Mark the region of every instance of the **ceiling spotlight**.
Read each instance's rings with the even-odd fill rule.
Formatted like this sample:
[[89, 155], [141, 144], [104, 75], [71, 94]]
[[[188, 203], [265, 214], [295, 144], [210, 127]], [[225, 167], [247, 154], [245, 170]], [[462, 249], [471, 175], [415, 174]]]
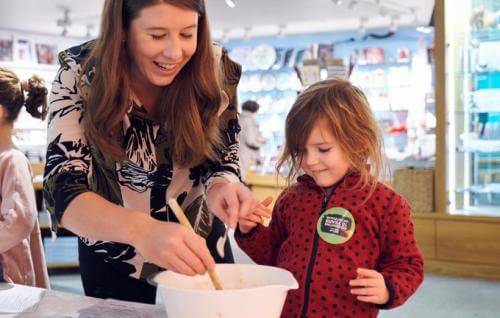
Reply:
[[252, 28], [250, 27], [245, 27], [244, 30], [243, 39], [245, 40], [249, 40], [250, 38], [250, 34], [252, 30]]
[[358, 4], [358, 1], [356, 0], [351, 0], [348, 6], [348, 9], [351, 10]]
[[410, 13], [413, 17], [413, 21], [414, 23], [418, 23], [419, 19], [418, 15], [417, 14], [417, 9], [415, 8], [410, 8]]
[[235, 0], [225, 0], [226, 5], [231, 8], [235, 8], [236, 4], [234, 1]]
[[341, 0], [331, 0], [333, 1], [335, 5], [339, 6], [342, 5], [343, 1]]
[[277, 36], [281, 38], [282, 38], [286, 35], [285, 34], [286, 25], [282, 24], [280, 26], [279, 24]]
[[222, 31], [221, 42], [223, 43], [227, 43], [229, 40], [229, 29], [223, 29]]
[[380, 6], [379, 10], [379, 14], [383, 17], [384, 17], [388, 14], [388, 10], [383, 6]]
[[365, 35], [367, 33], [366, 24], [368, 22], [368, 18], [366, 17], [361, 17], [360, 20], [358, 32], [362, 35]]
[[393, 16], [392, 15], [390, 19], [389, 30], [391, 32], [396, 32], [397, 30], [397, 26], [396, 21], [395, 21], [397, 17]]
[[94, 29], [94, 25], [92, 24], [87, 24], [86, 27], [87, 33], [86, 31], [86, 36], [87, 38], [91, 38], [92, 36], [92, 30]]

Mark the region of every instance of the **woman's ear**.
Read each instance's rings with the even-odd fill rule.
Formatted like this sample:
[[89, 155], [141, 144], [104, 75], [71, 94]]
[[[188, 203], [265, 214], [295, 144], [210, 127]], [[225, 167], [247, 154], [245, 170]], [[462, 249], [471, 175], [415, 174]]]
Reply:
[[5, 108], [1, 103], [0, 105], [0, 122], [4, 122], [8, 114]]

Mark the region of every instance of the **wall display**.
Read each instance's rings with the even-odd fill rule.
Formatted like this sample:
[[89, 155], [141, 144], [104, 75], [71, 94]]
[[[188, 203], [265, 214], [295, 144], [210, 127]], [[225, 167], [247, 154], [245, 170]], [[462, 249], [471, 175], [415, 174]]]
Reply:
[[320, 80], [320, 69], [319, 60], [317, 59], [308, 59], [303, 61], [303, 65], [301, 69], [301, 76], [303, 85], [307, 87], [308, 86]]
[[15, 40], [14, 51], [14, 61], [20, 63], [33, 63], [34, 61], [32, 51], [32, 45], [30, 39], [18, 38]]
[[258, 69], [265, 70], [269, 69], [275, 63], [276, 59], [276, 52], [272, 46], [263, 44], [252, 49], [250, 56], [252, 60], [253, 65], [255, 65]]
[[13, 43], [12, 39], [5, 39], [0, 38], [0, 61], [3, 61], [8, 62], [13, 61]]
[[397, 51], [397, 57], [396, 61], [399, 63], [406, 63], [410, 62], [410, 49], [408, 48], [398, 48]]
[[44, 44], [37, 43], [36, 46], [36, 50], [37, 60], [39, 64], [56, 64], [57, 62], [57, 47], [56, 45]]

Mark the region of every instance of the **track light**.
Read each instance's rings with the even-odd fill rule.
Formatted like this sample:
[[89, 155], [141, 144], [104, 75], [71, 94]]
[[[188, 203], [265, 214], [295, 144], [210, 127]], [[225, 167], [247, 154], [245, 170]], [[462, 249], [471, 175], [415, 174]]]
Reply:
[[280, 24], [278, 28], [278, 31], [277, 36], [281, 38], [282, 38], [286, 35], [285, 34], [286, 25], [282, 24]]
[[359, 28], [358, 32], [362, 35], [365, 35], [367, 33], [366, 24], [368, 22], [368, 18], [366, 17], [361, 17], [360, 19]]
[[225, 0], [226, 5], [232, 9], [233, 8], [235, 8], [236, 4], [234, 1], [235, 0]]
[[351, 10], [358, 4], [358, 1], [356, 0], [351, 0], [348, 6], [348, 9]]
[[396, 32], [397, 30], [397, 25], [395, 20], [398, 18], [395, 16], [391, 16], [390, 20], [389, 29], [390, 32]]

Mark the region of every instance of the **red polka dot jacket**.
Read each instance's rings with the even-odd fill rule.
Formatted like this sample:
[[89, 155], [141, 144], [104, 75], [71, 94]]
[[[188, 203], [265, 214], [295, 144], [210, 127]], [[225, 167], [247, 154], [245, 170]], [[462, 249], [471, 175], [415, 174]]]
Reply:
[[[298, 178], [298, 182], [282, 192], [274, 208], [272, 221], [268, 229], [260, 225], [247, 234], [236, 231], [236, 242], [258, 264], [277, 266], [288, 270], [293, 273], [300, 285], [299, 289], [289, 292], [281, 317], [285, 318], [308, 317], [376, 317], [379, 309], [393, 308], [402, 304], [414, 293], [423, 280], [423, 259], [416, 244], [409, 206], [403, 198], [385, 185], [378, 183], [375, 192], [364, 202], [369, 192], [368, 188], [353, 188], [359, 179], [357, 175], [347, 176], [339, 182], [330, 195], [317, 185], [310, 176], [305, 175]], [[321, 239], [316, 231], [318, 220], [323, 211], [333, 207], [342, 207], [350, 211], [355, 220], [355, 230], [351, 239], [342, 244], [332, 245]], [[374, 269], [382, 273], [391, 296], [387, 304], [380, 306], [359, 301], [350, 293], [349, 280], [356, 278], [356, 270], [359, 267]]]

